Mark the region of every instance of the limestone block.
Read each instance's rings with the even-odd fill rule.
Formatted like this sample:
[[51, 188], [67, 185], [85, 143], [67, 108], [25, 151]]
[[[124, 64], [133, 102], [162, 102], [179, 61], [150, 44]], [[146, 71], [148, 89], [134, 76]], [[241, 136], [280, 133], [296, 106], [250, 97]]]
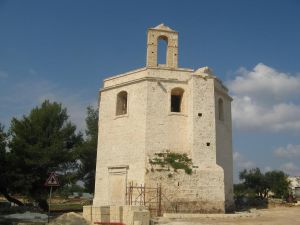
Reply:
[[117, 205], [112, 205], [114, 206], [110, 206], [110, 222], [123, 222], [123, 206]]
[[108, 206], [103, 206], [99, 207], [92, 207], [92, 221], [99, 221], [103, 222], [110, 221], [110, 207]]
[[91, 222], [92, 220], [92, 206], [90, 205], [86, 206], [83, 206], [83, 216], [87, 221]]
[[141, 211], [134, 211], [133, 213], [133, 217], [134, 225], [138, 222], [139, 225], [149, 225], [150, 217], [150, 212], [147, 210], [143, 210]]
[[126, 205], [124, 206], [123, 207], [123, 220], [126, 225], [131, 225], [138, 224], [138, 223], [142, 225], [149, 225], [150, 217], [150, 212], [143, 206], [134, 206]]

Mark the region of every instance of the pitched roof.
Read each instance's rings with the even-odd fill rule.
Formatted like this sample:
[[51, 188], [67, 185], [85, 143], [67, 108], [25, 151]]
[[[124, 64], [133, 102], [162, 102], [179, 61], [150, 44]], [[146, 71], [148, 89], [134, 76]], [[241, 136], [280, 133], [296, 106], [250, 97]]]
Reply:
[[167, 26], [162, 23], [153, 28], [151, 29], [162, 30], [171, 31], [175, 32], [176, 31]]

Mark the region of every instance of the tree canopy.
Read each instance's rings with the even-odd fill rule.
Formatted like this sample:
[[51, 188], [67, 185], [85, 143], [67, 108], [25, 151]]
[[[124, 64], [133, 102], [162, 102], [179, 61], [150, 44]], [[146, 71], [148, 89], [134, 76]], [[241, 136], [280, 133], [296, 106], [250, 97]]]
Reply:
[[8, 158], [10, 170], [7, 175], [10, 179], [8, 186], [11, 193], [20, 193], [26, 195], [36, 201], [42, 209], [47, 209], [48, 206], [46, 202], [48, 191], [44, 184], [49, 172], [57, 172], [65, 175], [68, 171], [72, 172], [76, 166], [76, 161], [77, 157], [76, 152], [77, 147], [81, 145], [82, 141], [82, 135], [76, 132], [76, 126], [69, 121], [67, 111], [61, 104], [46, 100], [38, 107], [32, 109], [28, 116], [24, 116], [20, 119], [13, 118], [10, 126], [11, 139], [9, 143], [9, 147], [10, 151], [6, 154]]
[[83, 181], [88, 192], [92, 193], [94, 192], [95, 180], [96, 160], [97, 150], [98, 128], [98, 111], [91, 107], [87, 107], [86, 128], [86, 139], [82, 145], [79, 149], [79, 156], [80, 164], [78, 173], [79, 177]]
[[11, 176], [8, 175], [12, 173], [11, 163], [10, 165], [7, 149], [8, 138], [8, 134], [4, 131], [4, 126], [0, 124], [0, 193], [9, 201], [14, 203], [18, 205], [22, 205], [24, 204], [20, 201], [12, 197], [9, 193], [9, 189], [8, 187], [11, 182]]
[[243, 188], [248, 189], [248, 193], [252, 191], [258, 196], [262, 199], [263, 199], [267, 198], [270, 191], [272, 191], [276, 197], [283, 197], [288, 194], [289, 183], [286, 175], [281, 171], [275, 171], [277, 170], [266, 172], [267, 173], [262, 173], [259, 168], [256, 168], [248, 170], [243, 170], [240, 174], [240, 178], [243, 182], [242, 185], [236, 187], [238, 190], [238, 192], [241, 192], [241, 188]]
[[277, 197], [283, 197], [288, 195], [289, 193], [289, 185], [290, 183], [287, 178], [289, 177], [281, 171], [273, 170], [275, 171], [270, 171], [265, 173], [265, 179], [266, 179], [270, 189], [274, 194]]

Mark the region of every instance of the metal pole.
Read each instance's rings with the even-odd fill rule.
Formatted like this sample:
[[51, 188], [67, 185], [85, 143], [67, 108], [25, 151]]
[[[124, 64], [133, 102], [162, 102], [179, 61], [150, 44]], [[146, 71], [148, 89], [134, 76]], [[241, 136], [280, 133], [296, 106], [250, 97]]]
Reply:
[[158, 184], [157, 182], [156, 195], [156, 216], [159, 216], [159, 193]]
[[142, 205], [142, 200], [143, 194], [142, 196], [143, 191], [143, 187], [141, 183], [141, 193], [140, 197], [141, 195], [140, 200], [140, 205]]
[[161, 197], [162, 193], [161, 188], [161, 183], [159, 186], [159, 215], [157, 216], [161, 216], [161, 199], [162, 195]]
[[50, 218], [49, 220], [50, 215], [50, 211], [51, 201], [52, 190], [52, 186], [51, 185], [50, 190], [49, 200], [48, 213], [48, 224], [49, 222]]
[[144, 183], [144, 197], [143, 195], [144, 199], [144, 207], [146, 204], [146, 198], [145, 200], [146, 196], [146, 188]]

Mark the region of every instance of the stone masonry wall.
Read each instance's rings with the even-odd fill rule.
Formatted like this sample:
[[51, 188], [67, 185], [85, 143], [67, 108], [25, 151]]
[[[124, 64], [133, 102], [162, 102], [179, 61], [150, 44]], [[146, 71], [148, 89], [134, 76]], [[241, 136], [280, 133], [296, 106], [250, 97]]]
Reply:
[[[187, 110], [188, 93], [187, 84], [183, 83], [163, 81], [158, 81], [148, 82], [147, 110], [146, 115], [146, 152], [147, 156], [152, 155], [157, 152], [162, 152], [168, 150], [174, 152], [184, 152], [188, 153], [189, 149], [188, 146], [187, 133], [188, 127], [187, 120], [187, 116], [188, 108]], [[171, 90], [177, 87], [184, 89], [182, 109], [183, 108], [182, 112], [178, 113], [172, 113], [170, 109], [171, 107], [170, 102], [171, 94]]]
[[216, 165], [214, 166], [202, 166], [198, 169], [194, 169], [191, 175], [186, 174], [183, 170], [178, 170], [177, 172], [167, 171], [163, 171], [149, 170], [145, 177], [146, 179], [146, 186], [151, 187], [156, 187], [158, 182], [162, 189], [162, 212], [179, 212], [183, 213], [187, 212], [192, 213], [224, 213], [224, 185], [223, 169]]
[[219, 113], [219, 109], [220, 108], [216, 107], [216, 126], [217, 148], [217, 164], [221, 166], [224, 170], [224, 174], [225, 180], [224, 179], [225, 191], [225, 201], [226, 211], [230, 211], [234, 210], [233, 191], [233, 169], [232, 146], [232, 131], [231, 108], [231, 99], [220, 85], [218, 81], [215, 81], [215, 98], [216, 104], [221, 97], [223, 101], [224, 120], [223, 121], [218, 118]]
[[[144, 183], [145, 147], [145, 121], [146, 101], [146, 95], [147, 87], [145, 82], [124, 86], [101, 92], [101, 98], [99, 116], [99, 135], [98, 139], [99, 143], [97, 153], [96, 185], [95, 192], [94, 205], [98, 206], [103, 205], [111, 204], [110, 197], [113, 193], [109, 193], [112, 191], [120, 191], [125, 194], [126, 182], [130, 180], [139, 183]], [[127, 91], [128, 95], [127, 114], [118, 116], [116, 116], [116, 100], [117, 94], [121, 91]], [[111, 168], [111, 173], [109, 173], [109, 167], [123, 166], [128, 167], [127, 174], [124, 174], [124, 178], [114, 176], [110, 180], [110, 174], [118, 175], [118, 170], [115, 174]], [[118, 182], [118, 178], [123, 184], [125, 181], [124, 187], [119, 187], [119, 189], [111, 190], [110, 186], [111, 186], [110, 182]]]
[[192, 152], [192, 156], [193, 162], [195, 166], [199, 166], [205, 164], [212, 165], [216, 163], [216, 144], [215, 121], [215, 113], [214, 90], [214, 83], [213, 79], [204, 79], [198, 75], [193, 75], [189, 81], [190, 102], [189, 123], [189, 134], [190, 148]]
[[[100, 114], [99, 142], [96, 187], [94, 205], [109, 205], [111, 193], [110, 183], [120, 181], [117, 179], [110, 179], [109, 167], [120, 166], [128, 166], [125, 181], [121, 178], [120, 183], [127, 183], [142, 184], [146, 182], [144, 176], [149, 158], [156, 153], [168, 151], [186, 153], [192, 158], [194, 166], [213, 166], [218, 159], [218, 164], [224, 168], [226, 175], [225, 179], [226, 199], [231, 201], [232, 197], [231, 168], [230, 163], [231, 151], [231, 139], [220, 142], [223, 134], [225, 139], [232, 138], [221, 132], [231, 132], [231, 120], [227, 122], [226, 130], [216, 120], [215, 102], [214, 79], [196, 75], [192, 75], [192, 71], [183, 69], [171, 70], [153, 68], [151, 69], [137, 71], [139, 80], [131, 83], [129, 77], [125, 74], [114, 80], [108, 78], [110, 85], [106, 84], [104, 89], [101, 93]], [[182, 102], [182, 112], [173, 114], [170, 110], [170, 97], [172, 88], [182, 88], [184, 92]], [[128, 114], [119, 116], [115, 116], [116, 104], [116, 97], [119, 92], [124, 90], [128, 92]], [[225, 101], [225, 112], [228, 117], [230, 113], [230, 104]], [[221, 149], [225, 142], [226, 147]], [[127, 191], [122, 187], [123, 193]], [[116, 192], [121, 190], [116, 188]]]

